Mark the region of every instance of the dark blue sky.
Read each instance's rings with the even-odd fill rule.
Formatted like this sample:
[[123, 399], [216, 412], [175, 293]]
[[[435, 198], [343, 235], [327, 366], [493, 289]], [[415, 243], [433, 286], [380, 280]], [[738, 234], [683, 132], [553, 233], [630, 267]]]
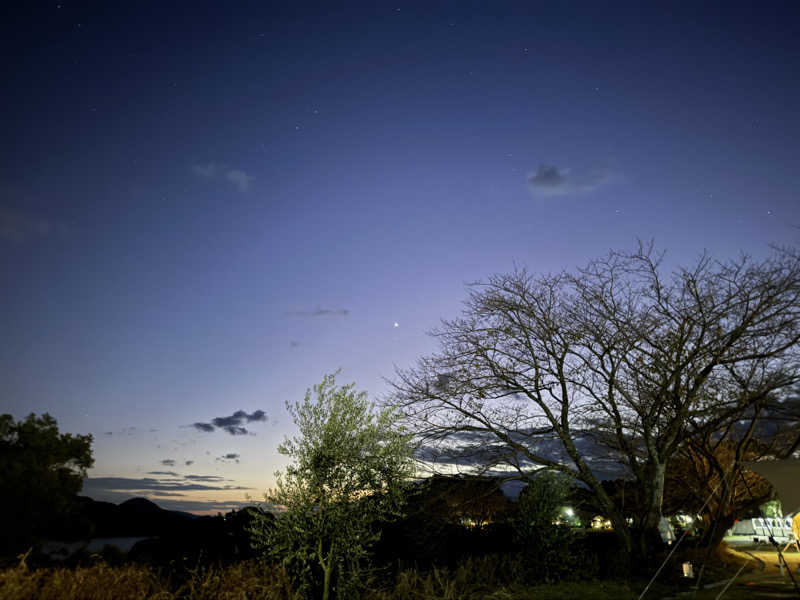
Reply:
[[[800, 168], [800, 24], [795, 3], [580, 3], [576, 2], [328, 3], [64, 3], [32, 3], [3, 19], [0, 43], [7, 64], [0, 122], [0, 344], [1, 410], [16, 416], [48, 410], [67, 431], [95, 434], [96, 469], [95, 497], [145, 493], [166, 505], [195, 508], [241, 498], [242, 490], [182, 488], [138, 479], [206, 474], [259, 497], [277, 465], [275, 446], [290, 429], [284, 406], [335, 368], [376, 397], [388, 391], [383, 379], [435, 347], [425, 332], [459, 311], [466, 283], [521, 264], [538, 273], [573, 268], [613, 248], [631, 248], [638, 238], [654, 238], [673, 263], [690, 263], [704, 248], [723, 260], [742, 252], [764, 254], [770, 244], [797, 244], [800, 218], [796, 179]], [[191, 425], [262, 409], [268, 418], [237, 421], [254, 436], [201, 430]]]

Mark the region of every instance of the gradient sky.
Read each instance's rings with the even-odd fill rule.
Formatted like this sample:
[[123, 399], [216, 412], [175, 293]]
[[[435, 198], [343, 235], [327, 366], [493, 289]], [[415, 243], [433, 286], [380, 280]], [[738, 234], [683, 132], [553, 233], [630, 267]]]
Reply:
[[[523, 264], [535, 273], [575, 268], [613, 248], [633, 248], [637, 238], [654, 239], [673, 263], [691, 263], [704, 248], [719, 258], [768, 253], [770, 244], [798, 244], [800, 219], [797, 179], [800, 166], [800, 9], [795, 2], [711, 3], [484, 2], [346, 3], [63, 2], [31, 2], [1, 20], [0, 42], [6, 66], [0, 116], [0, 413], [51, 412], [63, 431], [93, 434], [95, 462], [85, 494], [115, 501], [143, 494], [170, 508], [222, 511], [248, 495], [259, 500], [281, 464], [275, 448], [292, 427], [284, 406], [335, 369], [377, 399], [389, 391], [383, 378], [436, 348], [426, 332], [461, 309], [465, 284]], [[237, 436], [212, 423], [239, 411], [249, 415], [216, 422], [246, 433]]]

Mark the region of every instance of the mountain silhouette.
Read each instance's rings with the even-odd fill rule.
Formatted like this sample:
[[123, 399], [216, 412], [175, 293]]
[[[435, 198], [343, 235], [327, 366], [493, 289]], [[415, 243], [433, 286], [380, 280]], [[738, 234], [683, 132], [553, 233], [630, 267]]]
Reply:
[[78, 497], [80, 517], [90, 524], [93, 537], [150, 536], [167, 534], [180, 528], [182, 524], [197, 519], [196, 515], [188, 513], [163, 509], [153, 502], [147, 499], [139, 497], [128, 500], [118, 505], [107, 502], [96, 501], [87, 497]]

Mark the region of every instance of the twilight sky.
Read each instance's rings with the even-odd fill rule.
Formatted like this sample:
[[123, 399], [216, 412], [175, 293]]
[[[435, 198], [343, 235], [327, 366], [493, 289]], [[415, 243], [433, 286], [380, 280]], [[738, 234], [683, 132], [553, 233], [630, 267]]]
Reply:
[[93, 434], [96, 463], [84, 493], [113, 501], [144, 494], [165, 507], [201, 511], [226, 510], [247, 495], [259, 500], [281, 464], [275, 448], [292, 426], [284, 407], [334, 369], [378, 399], [389, 390], [383, 378], [436, 348], [426, 332], [461, 309], [465, 284], [523, 264], [536, 273], [575, 268], [613, 248], [632, 248], [637, 238], [654, 239], [673, 263], [691, 263], [704, 248], [722, 260], [744, 252], [762, 256], [771, 244], [798, 244], [800, 149], [800, 9], [793, 2], [711, 3], [482, 2], [268, 3], [63, 2], [26, 2], [0, 24], [0, 48], [7, 59], [0, 117], [0, 413], [51, 412], [63, 431]]

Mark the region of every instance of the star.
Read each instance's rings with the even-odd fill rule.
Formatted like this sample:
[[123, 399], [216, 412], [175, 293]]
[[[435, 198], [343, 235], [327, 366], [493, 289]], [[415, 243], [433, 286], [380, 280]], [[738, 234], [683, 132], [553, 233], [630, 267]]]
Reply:
[[399, 327], [399, 323], [398, 322], [394, 322], [393, 326], [394, 328], [398, 328]]

